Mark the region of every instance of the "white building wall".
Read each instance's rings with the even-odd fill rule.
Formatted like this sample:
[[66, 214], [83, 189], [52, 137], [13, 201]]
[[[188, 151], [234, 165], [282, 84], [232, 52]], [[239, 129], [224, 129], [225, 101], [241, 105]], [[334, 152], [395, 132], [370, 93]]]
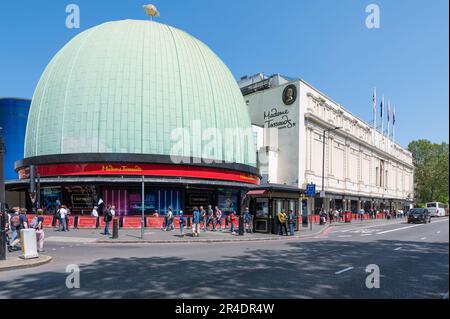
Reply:
[[[245, 96], [253, 125], [264, 127], [264, 147], [269, 146], [270, 153], [269, 160], [277, 163], [268, 166], [277, 173], [271, 172], [270, 183], [293, 185], [305, 189], [307, 184], [313, 182], [319, 190], [322, 186], [322, 162], [323, 146], [322, 137], [324, 129], [342, 127], [342, 129], [328, 133], [325, 140], [325, 188], [327, 192], [345, 195], [372, 198], [386, 198], [404, 200], [408, 197], [412, 200], [413, 188], [413, 165], [411, 153], [391, 141], [326, 96], [302, 80], [298, 80], [276, 87]], [[284, 89], [293, 83], [297, 88], [297, 100], [290, 106], [285, 105], [282, 98]], [[269, 133], [270, 123], [279, 122], [287, 118], [291, 126], [284, 126]], [[267, 138], [274, 135], [274, 131], [279, 138]]]

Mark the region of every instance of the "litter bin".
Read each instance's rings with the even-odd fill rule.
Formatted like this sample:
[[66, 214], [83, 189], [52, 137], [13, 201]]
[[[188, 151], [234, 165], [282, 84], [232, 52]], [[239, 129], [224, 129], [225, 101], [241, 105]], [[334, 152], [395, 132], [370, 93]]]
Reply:
[[345, 215], [345, 223], [351, 223], [351, 214], [350, 212], [346, 212]]

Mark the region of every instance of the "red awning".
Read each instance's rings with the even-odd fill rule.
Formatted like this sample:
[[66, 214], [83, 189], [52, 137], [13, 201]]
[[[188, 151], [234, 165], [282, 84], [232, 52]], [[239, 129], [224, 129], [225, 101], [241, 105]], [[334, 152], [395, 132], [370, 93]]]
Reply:
[[265, 190], [252, 190], [248, 192], [247, 191], [247, 195], [263, 195], [265, 192]]

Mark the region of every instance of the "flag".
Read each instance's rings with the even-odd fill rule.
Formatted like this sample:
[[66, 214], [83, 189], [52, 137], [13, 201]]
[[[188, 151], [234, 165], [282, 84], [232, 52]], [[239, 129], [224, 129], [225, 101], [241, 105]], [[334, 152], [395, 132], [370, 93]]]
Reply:
[[383, 118], [383, 100], [381, 100], [380, 106], [381, 112], [380, 113], [380, 117]]
[[394, 105], [393, 116], [393, 126], [395, 126], [396, 118], [396, 108]]
[[98, 205], [100, 205], [104, 203], [104, 201], [100, 198], [98, 202]]
[[387, 117], [387, 121], [389, 125], [390, 122], [390, 100], [388, 100], [388, 104]]
[[376, 112], [376, 107], [377, 103], [376, 99], [377, 101], [376, 93], [376, 89], [374, 89], [373, 98], [373, 110], [375, 114]]

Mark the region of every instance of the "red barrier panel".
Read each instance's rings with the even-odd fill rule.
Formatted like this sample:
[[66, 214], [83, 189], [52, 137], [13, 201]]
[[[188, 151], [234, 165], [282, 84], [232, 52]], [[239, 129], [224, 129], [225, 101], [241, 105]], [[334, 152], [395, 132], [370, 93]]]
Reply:
[[89, 217], [79, 216], [78, 219], [78, 226], [76, 227], [83, 229], [95, 229], [96, 227], [96, 217]]
[[50, 216], [44, 216], [44, 220], [43, 225], [45, 227], [52, 227], [53, 216], [49, 215]]
[[156, 217], [150, 216], [152, 217], [146, 217], [147, 219], [147, 228], [158, 228], [158, 229], [164, 226], [164, 218], [162, 217]]
[[[100, 216], [99, 219], [100, 220], [99, 225], [100, 228], [104, 228], [105, 226], [104, 216]], [[110, 231], [112, 231], [113, 224], [113, 220], [111, 220], [110, 223]], [[120, 218], [118, 217], [114, 217], [118, 219]]]
[[141, 227], [141, 217], [124, 217], [123, 220], [123, 228], [130, 229], [140, 229]]
[[29, 225], [33, 219], [36, 215], [32, 214], [28, 214], [27, 215], [26, 214], [27, 218]]

